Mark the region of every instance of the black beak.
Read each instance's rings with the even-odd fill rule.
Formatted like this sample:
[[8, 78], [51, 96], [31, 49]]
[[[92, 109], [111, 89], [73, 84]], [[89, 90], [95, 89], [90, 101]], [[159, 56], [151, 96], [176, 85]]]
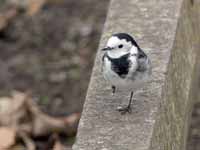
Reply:
[[112, 48], [110, 47], [106, 47], [101, 50], [104, 51], [112, 50]]

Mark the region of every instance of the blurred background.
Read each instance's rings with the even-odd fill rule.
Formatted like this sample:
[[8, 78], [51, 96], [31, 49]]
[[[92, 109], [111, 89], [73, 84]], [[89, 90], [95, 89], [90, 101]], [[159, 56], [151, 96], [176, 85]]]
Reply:
[[[0, 150], [8, 149], [13, 150], [71, 150], [71, 146], [74, 142], [77, 127], [84, 101], [96, 51], [107, 12], [109, 0], [19, 0], [0, 0], [0, 89]], [[189, 135], [188, 150], [200, 150], [200, 105], [196, 105], [193, 113], [193, 117]]]
[[[26, 99], [30, 99], [36, 103], [38, 111], [47, 117], [51, 116], [50, 120], [57, 118], [65, 118], [70, 117], [69, 122], [75, 126], [80, 115], [84, 101], [96, 51], [107, 12], [109, 0], [44, 0], [0, 0], [0, 88], [1, 86], [0, 94], [1, 98], [0, 103], [0, 109], [15, 109], [4, 101], [9, 98], [12, 106], [16, 103], [20, 103], [19, 97]], [[29, 138], [25, 138], [19, 133], [11, 133], [4, 127], [0, 132], [0, 144], [0, 148], [9, 147], [22, 150], [28, 147], [40, 150], [53, 149], [57, 143], [62, 144], [65, 149], [70, 147], [74, 140], [69, 133], [65, 134], [65, 129], [52, 129], [47, 133], [41, 135], [32, 131], [24, 131], [31, 132], [25, 135]], [[13, 123], [13, 119], [0, 121], [0, 124], [16, 129], [24, 130], [21, 126], [25, 124], [35, 124], [35, 121], [31, 120], [27, 121], [27, 118], [34, 118], [38, 117], [28, 106], [26, 113], [19, 117], [13, 116], [16, 111], [0, 113], [0, 116], [14, 117], [16, 121]], [[18, 111], [24, 108], [24, 103], [17, 107]], [[11, 134], [12, 136], [7, 137], [7, 142], [2, 134], [7, 135]], [[57, 133], [57, 130], [62, 130], [61, 135]], [[27, 139], [30, 141], [32, 146], [28, 145]], [[50, 123], [48, 122], [47, 126], [43, 125], [47, 129]], [[34, 104], [29, 104], [32, 108]], [[29, 113], [29, 117], [24, 115]], [[36, 126], [31, 125], [31, 129]], [[14, 141], [13, 136], [17, 136]], [[6, 146], [5, 142], [9, 143]]]
[[0, 24], [6, 24], [0, 31], [0, 48], [1, 52], [0, 59], [0, 65], [1, 69], [0, 76], [0, 86], [3, 87], [0, 92], [3, 94], [7, 91], [15, 89], [22, 91], [31, 91], [34, 97], [38, 97], [38, 102], [44, 111], [54, 115], [62, 115], [67, 114], [81, 110], [91, 71], [101, 32], [107, 11], [108, 0], [77, 0], [79, 1], [70, 0], [1, 0], [1, 9]]

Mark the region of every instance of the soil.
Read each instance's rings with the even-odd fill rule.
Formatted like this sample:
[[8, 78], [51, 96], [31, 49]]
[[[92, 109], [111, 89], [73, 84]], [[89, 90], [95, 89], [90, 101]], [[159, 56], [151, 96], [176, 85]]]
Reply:
[[14, 90], [25, 91], [31, 92], [36, 101], [39, 103], [43, 111], [56, 116], [66, 115], [75, 112], [81, 112], [93, 64], [94, 59], [102, 29], [105, 19], [109, 0], [83, 0], [79, 1], [69, 0], [66, 1], [62, 0], [56, 1], [51, 0], [51, 2], [46, 4], [40, 12], [31, 17], [22, 13], [12, 21], [4, 31], [0, 33], [0, 47], [1, 51], [0, 60], [0, 88], [1, 86], [0, 94], [4, 95]]

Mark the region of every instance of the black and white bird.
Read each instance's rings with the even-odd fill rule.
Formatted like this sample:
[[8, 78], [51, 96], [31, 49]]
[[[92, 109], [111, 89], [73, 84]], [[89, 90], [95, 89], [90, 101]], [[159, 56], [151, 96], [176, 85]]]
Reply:
[[145, 83], [149, 80], [151, 73], [151, 64], [149, 59], [142, 49], [140, 48], [136, 42], [133, 37], [126, 33], [116, 33], [118, 34], [113, 34], [109, 39], [105, 48], [101, 49], [105, 52], [102, 59], [102, 70], [104, 77], [111, 85], [113, 94], [114, 94], [116, 89], [122, 90], [123, 91], [127, 91], [131, 93], [128, 105], [124, 107], [118, 107], [117, 110], [121, 112], [123, 114], [127, 112], [131, 112], [131, 104], [133, 97], [133, 92], [143, 87]]

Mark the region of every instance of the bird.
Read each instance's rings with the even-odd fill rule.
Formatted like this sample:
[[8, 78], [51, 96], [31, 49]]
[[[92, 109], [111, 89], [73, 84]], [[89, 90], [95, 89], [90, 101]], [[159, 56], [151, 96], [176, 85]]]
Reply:
[[122, 91], [126, 91], [130, 92], [130, 96], [128, 104], [125, 107], [121, 106], [117, 107], [117, 110], [122, 114], [131, 113], [131, 105], [133, 98], [134, 92], [143, 87], [145, 84], [150, 78], [152, 70], [151, 63], [150, 59], [149, 58], [145, 52], [141, 49], [135, 40], [130, 34], [126, 33], [114, 33], [108, 40], [106, 45], [102, 50], [104, 53], [102, 59], [102, 70], [105, 80], [109, 82], [111, 86], [112, 92], [113, 95], [116, 91], [116, 89], [118, 89]]

